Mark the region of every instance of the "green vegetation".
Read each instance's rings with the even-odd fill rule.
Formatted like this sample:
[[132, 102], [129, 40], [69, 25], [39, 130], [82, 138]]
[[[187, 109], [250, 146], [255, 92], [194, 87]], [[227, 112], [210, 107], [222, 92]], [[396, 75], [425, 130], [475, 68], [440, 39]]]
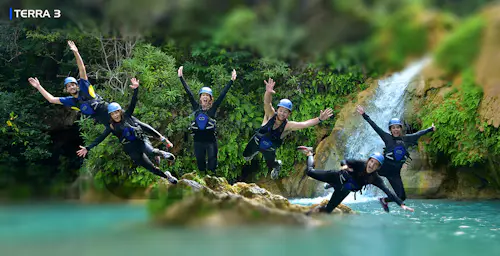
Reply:
[[[264, 79], [271, 77], [277, 81], [273, 104], [282, 98], [290, 98], [295, 105], [290, 120], [302, 121], [318, 116], [321, 109], [332, 107], [336, 113], [360, 91], [366, 88], [366, 81], [402, 67], [407, 57], [425, 54], [428, 37], [425, 26], [418, 22], [418, 14], [433, 5], [432, 1], [357, 1], [353, 4], [343, 0], [312, 2], [275, 1], [245, 5], [243, 1], [233, 1], [223, 6], [212, 1], [188, 1], [178, 5], [154, 0], [138, 5], [132, 1], [111, 1], [101, 8], [90, 3], [78, 7], [53, 1], [44, 2], [46, 10], [55, 4], [64, 14], [60, 20], [15, 21], [0, 25], [0, 166], [0, 188], [17, 188], [18, 195], [27, 196], [34, 195], [63, 194], [65, 186], [82, 173], [92, 173], [98, 187], [103, 189], [111, 184], [128, 184], [132, 187], [148, 187], [158, 178], [141, 168], [136, 168], [112, 135], [91, 151], [82, 164], [75, 154], [79, 145], [87, 145], [103, 131], [104, 127], [86, 118], [76, 118], [73, 111], [62, 106], [51, 105], [26, 81], [30, 77], [38, 77], [43, 87], [55, 96], [67, 96], [63, 91], [63, 78], [69, 75], [77, 77], [78, 72], [74, 57], [67, 45], [67, 39], [75, 42], [84, 61], [90, 81], [100, 95], [109, 101], [117, 101], [126, 109], [131, 97], [130, 78], [137, 77], [141, 82], [138, 103], [134, 115], [167, 136], [174, 144], [173, 153], [178, 157], [174, 166], [162, 163], [162, 169], [167, 169], [177, 176], [197, 170], [192, 140], [186, 131], [191, 118], [191, 108], [177, 75], [177, 67], [184, 65], [184, 76], [194, 92], [204, 85], [212, 87], [216, 96], [229, 80], [231, 70], [236, 69], [238, 77], [218, 111], [219, 161], [218, 175], [236, 181], [247, 164], [242, 157], [242, 151], [254, 131], [262, 123], [263, 109]], [[292, 133], [278, 152], [278, 158], [284, 161], [282, 176], [288, 175], [296, 161], [295, 145], [317, 143], [317, 129], [332, 129], [335, 118], [315, 127]], [[260, 156], [255, 159], [258, 163], [257, 176], [267, 175], [267, 169]], [[472, 57], [472, 52], [466, 59], [450, 60], [449, 66], [454, 70]], [[474, 20], [466, 29], [475, 33], [482, 23]], [[442, 148], [455, 146], [443, 143], [449, 137], [437, 141]], [[468, 40], [466, 36], [456, 36], [449, 42]], [[447, 48], [438, 50], [438, 56], [446, 55]], [[460, 155], [456, 164], [467, 163]], [[135, 10], [127, 16], [123, 16], [124, 10]], [[163, 147], [158, 141], [152, 140], [154, 146]], [[436, 110], [433, 116], [444, 115]]]
[[436, 50], [435, 55], [436, 62], [450, 74], [453, 75], [461, 72], [471, 65], [476, 58], [480, 50], [480, 44], [482, 36], [482, 33], [486, 24], [484, 18], [479, 15], [476, 15], [466, 20], [441, 43]]
[[[459, 90], [454, 90], [447, 94], [443, 102], [426, 105], [419, 114], [424, 127], [428, 127], [433, 121], [440, 132], [433, 133], [430, 141], [425, 146], [426, 151], [432, 155], [443, 155], [450, 159], [453, 166], [471, 166], [478, 165], [488, 166], [493, 157], [500, 154], [500, 130], [481, 121], [477, 111], [483, 95], [481, 88], [476, 85], [474, 81], [474, 75], [471, 69], [467, 69], [462, 75], [463, 80]], [[489, 170], [495, 184], [500, 184], [500, 179], [498, 179], [498, 170], [492, 169]]]

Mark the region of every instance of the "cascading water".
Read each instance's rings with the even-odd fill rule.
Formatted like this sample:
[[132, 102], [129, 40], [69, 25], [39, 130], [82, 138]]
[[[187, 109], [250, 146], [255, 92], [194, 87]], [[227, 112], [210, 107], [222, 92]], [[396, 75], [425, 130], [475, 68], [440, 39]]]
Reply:
[[[378, 81], [378, 87], [372, 99], [364, 107], [365, 111], [376, 124], [383, 128], [387, 127], [388, 121], [394, 117], [401, 117], [404, 111], [404, 98], [407, 87], [414, 78], [430, 60], [428, 57], [411, 64], [400, 73], [396, 73], [388, 78]], [[359, 159], [367, 159], [372, 152], [383, 152], [384, 143], [367, 122], [363, 120], [355, 127], [353, 132], [346, 141], [344, 159], [350, 158]], [[364, 202], [370, 200], [374, 200], [374, 196], [378, 193], [378, 189], [369, 189], [361, 195], [358, 193], [355, 201], [353, 192], [345, 199], [343, 203], [351, 203]], [[325, 190], [325, 196], [309, 199], [307, 198], [291, 200], [292, 203], [303, 204], [313, 204], [321, 202], [324, 199], [329, 199], [334, 189]]]

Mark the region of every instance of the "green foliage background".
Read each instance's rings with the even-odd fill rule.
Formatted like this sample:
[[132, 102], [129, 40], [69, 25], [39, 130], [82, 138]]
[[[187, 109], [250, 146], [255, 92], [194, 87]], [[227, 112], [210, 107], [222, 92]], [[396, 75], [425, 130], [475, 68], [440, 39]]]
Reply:
[[[66, 40], [75, 41], [97, 93], [109, 101], [115, 101], [126, 107], [130, 101], [132, 89], [114, 89], [109, 78], [113, 73], [128, 81], [135, 75], [141, 82], [138, 104], [134, 115], [158, 130], [173, 142], [177, 162], [174, 166], [161, 165], [178, 176], [196, 169], [191, 137], [186, 134], [191, 112], [190, 105], [177, 75], [177, 68], [183, 64], [185, 78], [194, 92], [204, 85], [212, 87], [216, 96], [229, 80], [231, 70], [236, 69], [238, 77], [218, 111], [219, 155], [218, 174], [235, 182], [246, 165], [241, 154], [252, 133], [262, 123], [263, 109], [264, 79], [271, 77], [277, 81], [274, 105], [281, 98], [290, 98], [295, 105], [291, 120], [301, 121], [316, 117], [321, 109], [332, 107], [337, 112], [360, 91], [366, 88], [366, 79], [379, 77], [388, 71], [402, 68], [407, 57], [417, 57], [426, 52], [427, 36], [425, 28], [418, 23], [417, 14], [436, 7], [446, 15], [467, 16], [487, 1], [461, 2], [453, 5], [445, 1], [362, 1], [274, 1], [265, 3], [240, 1], [187, 1], [179, 2], [150, 0], [139, 5], [132, 1], [109, 1], [102, 7], [93, 2], [65, 3], [58, 1], [44, 1], [44, 10], [56, 5], [64, 16], [58, 20], [20, 20], [0, 24], [0, 188], [17, 189], [16, 196], [58, 194], [81, 173], [91, 173], [102, 187], [109, 182], [126, 182], [142, 186], [151, 185], [158, 178], [141, 168], [136, 168], [112, 135], [91, 151], [83, 163], [75, 155], [79, 145], [89, 144], [105, 128], [79, 116], [76, 123], [72, 111], [63, 107], [49, 104], [26, 80], [30, 77], [38, 77], [43, 86], [55, 96], [65, 96], [62, 81], [66, 75], [79, 76], [73, 54], [68, 48]], [[336, 121], [332, 119], [316, 127], [292, 133], [278, 152], [278, 158], [284, 161], [282, 176], [288, 175], [296, 161], [296, 145], [317, 143], [317, 129], [331, 129]], [[480, 20], [472, 19], [464, 32], [448, 40], [449, 44], [439, 48], [436, 54], [441, 63], [456, 73], [475, 53], [464, 59], [446, 59], [449, 49], [461, 48], [461, 43], [483, 26]], [[135, 42], [131, 55], [119, 47], [114, 52], [130, 57], [122, 59], [104, 55], [103, 41], [114, 43]], [[432, 153], [447, 151], [457, 164], [466, 164], [469, 158], [460, 155], [455, 159], [449, 143], [452, 137], [436, 138]], [[443, 110], [430, 109], [424, 123], [444, 115]], [[263, 162], [257, 157], [257, 176], [268, 174]], [[457, 115], [463, 119], [472, 118], [473, 107]], [[40, 6], [37, 1], [21, 1], [19, 6]], [[477, 98], [476, 92], [460, 96]], [[155, 146], [162, 147], [157, 140], [152, 140]], [[483, 140], [492, 141], [492, 134]]]

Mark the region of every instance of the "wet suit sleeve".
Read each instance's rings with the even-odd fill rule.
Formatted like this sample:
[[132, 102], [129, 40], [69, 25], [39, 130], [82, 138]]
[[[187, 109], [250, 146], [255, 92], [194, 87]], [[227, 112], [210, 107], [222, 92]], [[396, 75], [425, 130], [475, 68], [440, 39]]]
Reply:
[[354, 170], [359, 171], [363, 171], [365, 166], [365, 162], [359, 160], [351, 159], [346, 159], [345, 162], [346, 163], [348, 167], [352, 168]]
[[106, 128], [102, 134], [93, 141], [90, 145], [85, 147], [89, 152], [91, 149], [99, 144], [111, 133], [111, 129], [110, 128]]
[[233, 80], [230, 80], [226, 85], [217, 99], [214, 103], [212, 107], [215, 113], [215, 111], [219, 106], [221, 104], [227, 93], [233, 84]]
[[407, 142], [410, 144], [417, 144], [419, 138], [424, 135], [428, 133], [433, 131], [433, 129], [431, 126], [430, 128], [416, 132], [416, 133], [405, 135], [406, 142]]
[[76, 104], [75, 99], [77, 99], [72, 96], [68, 96], [66, 97], [59, 97], [59, 100], [64, 106], [69, 107], [76, 107]]
[[368, 123], [370, 125], [386, 144], [390, 140], [392, 136], [389, 134], [385, 132], [377, 125], [371, 119], [366, 113], [363, 113], [363, 117]]
[[183, 77], [180, 77], [180, 80], [186, 92], [187, 93], [192, 106], [193, 110], [195, 110], [199, 108], [199, 105], [196, 100], [191, 90], [185, 81]]
[[373, 180], [372, 184], [381, 189], [392, 201], [396, 202], [400, 206], [404, 204], [402, 200], [389, 189], [384, 183], [382, 179], [379, 175], [376, 175]]
[[143, 130], [150, 134], [155, 135], [159, 138], [163, 137], [162, 136], [159, 132], [149, 125], [140, 121], [137, 119], [135, 119], [135, 122], [139, 125], [140, 125]]
[[96, 98], [96, 95], [94, 90], [93, 87], [88, 80], [81, 78], [78, 80], [79, 92], [93, 99], [94, 98]]
[[131, 102], [128, 108], [127, 109], [126, 113], [128, 116], [132, 116], [133, 113], [137, 102], [138, 92], [138, 88], [134, 89], [134, 92], [132, 97]]

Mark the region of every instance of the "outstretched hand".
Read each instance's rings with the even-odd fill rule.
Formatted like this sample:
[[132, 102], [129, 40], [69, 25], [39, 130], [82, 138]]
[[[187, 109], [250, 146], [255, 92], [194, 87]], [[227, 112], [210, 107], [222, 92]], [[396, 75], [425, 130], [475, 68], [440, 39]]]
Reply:
[[365, 113], [364, 108], [362, 106], [358, 105], [356, 109], [359, 114], [362, 115]]
[[328, 119], [332, 116], [333, 116], [333, 110], [330, 108], [328, 108], [322, 111], [320, 111], [320, 115], [319, 117], [320, 121], [324, 121]]
[[352, 171], [354, 170], [347, 165], [342, 165], [344, 166], [341, 166], [340, 170], [346, 170], [350, 172], [354, 172]]
[[183, 66], [180, 66], [178, 70], [178, 77], [183, 77]]
[[236, 81], [235, 80], [237, 76], [235, 69], [232, 70], [231, 79], [232, 81]]
[[75, 51], [73, 52], [78, 52], [78, 49], [73, 41], [69, 40], [68, 43], [68, 44], [70, 48], [70, 50]]
[[433, 122], [432, 125], [433, 126], [431, 126], [434, 132], [435, 130], [436, 132], [436, 128]]
[[28, 80], [29, 82], [33, 87], [38, 89], [40, 86], [39, 80], [35, 77], [35, 78], [30, 77]]
[[401, 205], [401, 208], [405, 210], [407, 210], [413, 212], [414, 212], [414, 209], [409, 207], [405, 205]]
[[160, 139], [166, 146], [167, 148], [171, 148], [173, 147], [173, 143], [172, 143], [166, 138], [162, 136]]
[[76, 152], [79, 157], [85, 157], [88, 152], [88, 151], [85, 147], [79, 146], [81, 149]]
[[269, 92], [273, 94], [276, 92], [273, 89], [275, 85], [275, 83], [273, 79], [271, 78], [269, 78], [268, 81], [264, 80], [264, 82], [266, 86], [266, 92]]
[[131, 81], [132, 85], [130, 85], [130, 88], [135, 89], [139, 87], [139, 80], [135, 79], [137, 78], [132, 78]]

